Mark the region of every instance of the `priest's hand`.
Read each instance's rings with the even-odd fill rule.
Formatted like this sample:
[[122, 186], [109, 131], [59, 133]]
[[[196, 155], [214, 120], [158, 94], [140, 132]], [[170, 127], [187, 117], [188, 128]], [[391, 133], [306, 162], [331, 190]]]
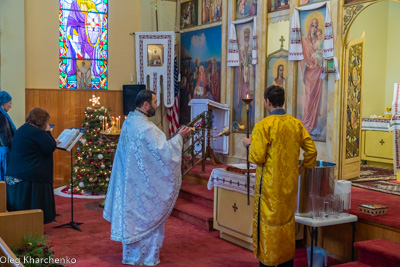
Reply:
[[178, 133], [179, 134], [181, 135], [183, 139], [185, 139], [189, 136], [192, 131], [192, 128], [185, 126], [184, 126], [181, 128], [180, 129]]

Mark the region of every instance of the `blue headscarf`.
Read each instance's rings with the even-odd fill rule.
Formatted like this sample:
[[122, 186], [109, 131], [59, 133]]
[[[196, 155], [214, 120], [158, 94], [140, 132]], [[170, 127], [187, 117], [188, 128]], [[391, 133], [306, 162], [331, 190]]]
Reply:
[[12, 100], [12, 98], [8, 92], [4, 91], [0, 91], [0, 105], [2, 105], [6, 103], [7, 103]]
[[7, 113], [1, 106], [2, 105], [7, 103], [12, 100], [12, 98], [8, 92], [4, 91], [0, 91], [0, 111], [8, 120], [11, 126], [13, 133], [17, 132], [16, 131], [16, 128], [13, 122], [10, 117]]

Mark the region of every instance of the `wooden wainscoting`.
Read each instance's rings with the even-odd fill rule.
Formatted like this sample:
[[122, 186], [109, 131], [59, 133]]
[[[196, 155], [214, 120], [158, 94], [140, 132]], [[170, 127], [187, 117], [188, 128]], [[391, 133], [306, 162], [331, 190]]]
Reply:
[[[124, 117], [123, 110], [122, 91], [94, 90], [78, 90], [46, 89], [26, 89], [26, 101], [25, 106], [27, 115], [33, 107], [40, 107], [46, 109], [50, 114], [50, 123], [55, 125], [53, 132], [55, 138], [66, 128], [77, 127], [81, 127], [84, 116], [85, 107], [92, 105], [89, 101], [93, 95], [100, 98], [99, 100], [102, 106], [111, 107], [111, 115]], [[54, 188], [67, 184], [71, 177], [71, 162], [70, 152], [62, 151], [57, 149], [54, 154]]]
[[[330, 255], [335, 258], [345, 262], [351, 261], [352, 243], [352, 235], [353, 231], [352, 226], [349, 222], [345, 224], [342, 224], [331, 226], [322, 227], [318, 228], [319, 235], [317, 245], [325, 249], [328, 253]], [[355, 242], [360, 241], [371, 240], [381, 238], [398, 243], [400, 239], [400, 229], [373, 222], [372, 221], [358, 218], [360, 219], [355, 224]], [[310, 239], [310, 235], [306, 232], [305, 236], [307, 245], [311, 244]], [[358, 252], [356, 248], [354, 251], [354, 260], [358, 260]]]

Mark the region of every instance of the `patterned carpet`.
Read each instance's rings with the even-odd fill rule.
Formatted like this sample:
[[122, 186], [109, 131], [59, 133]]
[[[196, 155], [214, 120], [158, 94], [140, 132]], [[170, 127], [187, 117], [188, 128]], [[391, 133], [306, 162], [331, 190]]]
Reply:
[[352, 182], [352, 186], [354, 186], [366, 189], [400, 196], [400, 183], [397, 184], [393, 169], [388, 169], [375, 167], [366, 165], [362, 165], [360, 172], [360, 177], [349, 180]]
[[400, 183], [399, 183], [395, 181], [368, 181], [366, 182], [360, 182], [352, 183], [352, 186], [354, 186], [370, 190], [372, 190], [384, 193], [396, 195], [400, 196]]
[[372, 166], [365, 165], [361, 165], [360, 176], [361, 177], [354, 178], [349, 180], [355, 183], [369, 181], [383, 181], [393, 180], [397, 179], [395, 178], [393, 169], [380, 168]]

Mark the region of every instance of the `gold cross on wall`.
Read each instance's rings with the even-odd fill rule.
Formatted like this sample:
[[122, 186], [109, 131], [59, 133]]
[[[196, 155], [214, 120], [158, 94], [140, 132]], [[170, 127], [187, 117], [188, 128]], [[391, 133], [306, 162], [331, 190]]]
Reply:
[[278, 40], [281, 42], [281, 50], [283, 47], [283, 43], [285, 40], [283, 36], [280, 36], [282, 37]]

